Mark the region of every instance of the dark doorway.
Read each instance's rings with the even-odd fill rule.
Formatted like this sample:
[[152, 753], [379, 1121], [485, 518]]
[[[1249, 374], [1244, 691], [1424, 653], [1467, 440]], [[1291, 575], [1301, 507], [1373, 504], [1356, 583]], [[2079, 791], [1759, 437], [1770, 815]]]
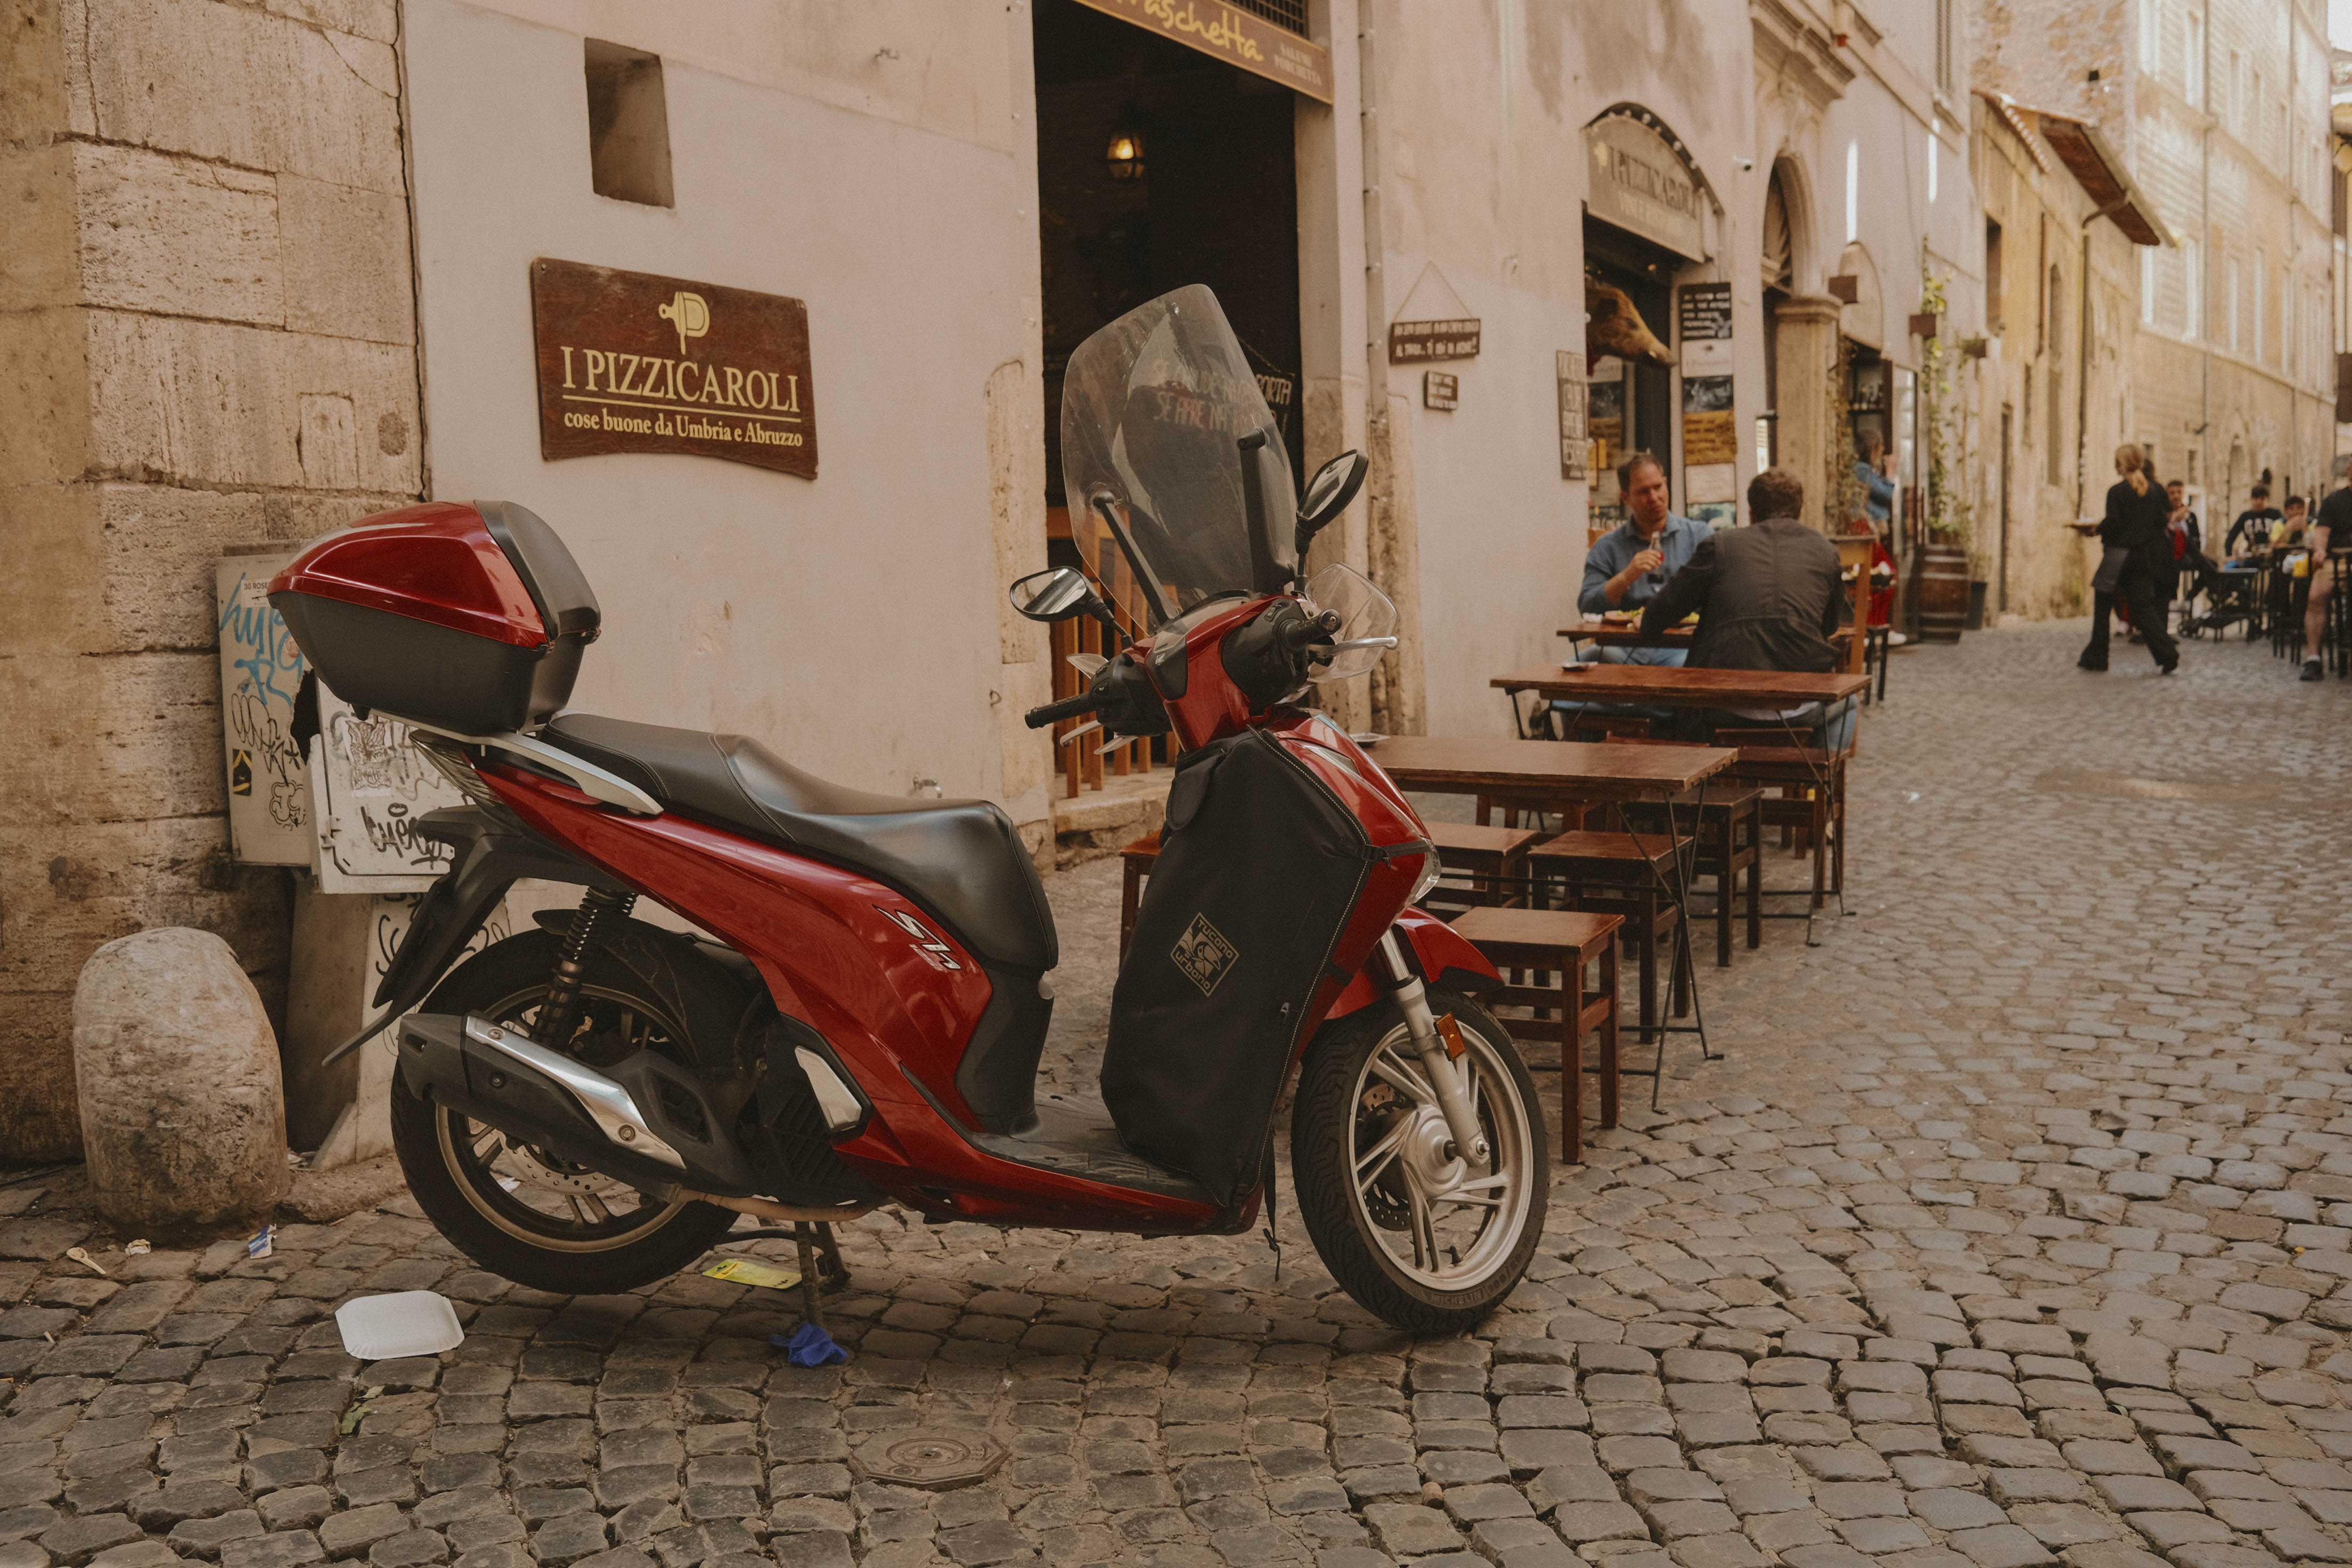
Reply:
[[1284, 430], [1294, 474], [1303, 471], [1297, 202], [1292, 95], [1287, 89], [1070, 0], [1037, 0], [1034, 15], [1039, 159], [1045, 398], [1049, 524], [1058, 560], [1069, 559], [1060, 460], [1060, 380], [1068, 357], [1090, 333], [1138, 305], [1178, 287], [1202, 282], [1214, 290]]
[[[1609, 442], [1609, 472], [1597, 476], [1589, 523], [1593, 538], [1625, 521], [1625, 513], [1618, 495], [1614, 468], [1629, 452], [1646, 451], [1658, 459], [1667, 473], [1673, 503], [1679, 509], [1685, 500], [1675, 449], [1673, 371], [1669, 366], [1603, 356], [1592, 363], [1589, 409], [1595, 434]], [[1588, 216], [1583, 224], [1587, 277], [1623, 290], [1653, 336], [1668, 345], [1674, 342], [1671, 311], [1674, 276], [1686, 263], [1666, 250], [1614, 226]]]

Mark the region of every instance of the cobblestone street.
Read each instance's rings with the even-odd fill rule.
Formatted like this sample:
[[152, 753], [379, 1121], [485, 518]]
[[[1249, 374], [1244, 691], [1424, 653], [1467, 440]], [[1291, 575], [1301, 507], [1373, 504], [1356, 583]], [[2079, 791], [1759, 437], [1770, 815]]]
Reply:
[[[1699, 975], [1717, 1063], [1676, 1037], [1660, 1114], [1629, 1079], [1626, 1124], [1555, 1181], [1549, 1230], [1528, 1280], [1475, 1339], [1412, 1343], [1379, 1326], [1332, 1286], [1286, 1199], [1280, 1274], [1261, 1237], [1151, 1242], [870, 1218], [844, 1236], [854, 1283], [828, 1307], [849, 1365], [795, 1371], [767, 1339], [798, 1321], [792, 1297], [688, 1274], [638, 1296], [568, 1300], [521, 1289], [468, 1266], [403, 1203], [331, 1226], [282, 1227], [271, 1258], [247, 1261], [241, 1241], [132, 1256], [86, 1211], [70, 1171], [0, 1190], [0, 1568], [154, 1568], [181, 1558], [256, 1568], [360, 1558], [383, 1568], [957, 1563], [1453, 1563], [1948, 1568], [2256, 1568], [2276, 1562], [2352, 1563], [2352, 935], [2341, 875], [2352, 748], [2352, 686], [2303, 686], [2262, 647], [2190, 643], [2172, 680], [2121, 646], [2110, 676], [2077, 673], [2080, 623], [1992, 633], [1901, 656], [1856, 763], [1850, 915], [1769, 924], [1764, 950]], [[1051, 880], [1067, 951], [1057, 1040], [1095, 1041], [1105, 1019], [1118, 875], [1112, 860]], [[331, 1311], [350, 1295], [421, 1288], [457, 1301], [467, 1338], [446, 1357], [362, 1365], [343, 1354]], [[1011, 1450], [990, 1481], [937, 1495], [854, 1479], [853, 1450], [877, 1433], [982, 1428]], [[1062, 1048], [1048, 1077], [1087, 1084], [1088, 1051]], [[109, 1277], [62, 1257], [81, 1245]]]

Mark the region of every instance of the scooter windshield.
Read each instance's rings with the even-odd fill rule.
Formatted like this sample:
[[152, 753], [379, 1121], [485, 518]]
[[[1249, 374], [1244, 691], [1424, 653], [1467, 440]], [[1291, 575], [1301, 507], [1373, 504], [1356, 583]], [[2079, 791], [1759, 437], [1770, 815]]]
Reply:
[[1114, 598], [1139, 603], [1154, 626], [1207, 599], [1234, 592], [1278, 592], [1296, 572], [1296, 491], [1281, 434], [1215, 296], [1196, 284], [1151, 300], [1090, 336], [1068, 360], [1063, 387], [1061, 426], [1065, 490], [1073, 532], [1096, 574], [1108, 577], [1107, 552], [1087, 545], [1114, 539], [1135, 576], [1133, 584], [1106, 582]]

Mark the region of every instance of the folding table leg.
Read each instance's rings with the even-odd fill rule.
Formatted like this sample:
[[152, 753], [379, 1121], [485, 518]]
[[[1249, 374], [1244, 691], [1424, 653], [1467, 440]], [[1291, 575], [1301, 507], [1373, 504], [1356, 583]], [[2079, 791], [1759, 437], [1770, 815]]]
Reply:
[[1606, 1129], [1615, 1129], [1620, 1123], [1620, 1021], [1622, 1007], [1620, 997], [1620, 947], [1614, 932], [1603, 946], [1601, 961], [1601, 992], [1609, 1000], [1609, 1009], [1602, 1028], [1601, 1125]]
[[1562, 1157], [1570, 1165], [1581, 1163], [1582, 1073], [1581, 1022], [1582, 952], [1579, 948], [1564, 955], [1559, 1030], [1559, 1056], [1562, 1089]]

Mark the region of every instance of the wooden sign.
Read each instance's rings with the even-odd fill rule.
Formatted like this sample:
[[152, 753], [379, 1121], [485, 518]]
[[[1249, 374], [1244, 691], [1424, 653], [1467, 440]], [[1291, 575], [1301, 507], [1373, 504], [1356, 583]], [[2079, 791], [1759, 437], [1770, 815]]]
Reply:
[[1591, 165], [1586, 204], [1591, 216], [1643, 237], [1694, 260], [1707, 260], [1702, 203], [1706, 202], [1682, 148], [1646, 110], [1622, 109], [1607, 112], [1586, 128], [1585, 136]]
[[1433, 410], [1453, 411], [1458, 408], [1459, 381], [1457, 375], [1430, 369], [1423, 374], [1423, 400], [1425, 407]]
[[1223, 0], [1080, 0], [1090, 8], [1124, 20], [1240, 68], [1277, 82], [1326, 105], [1334, 102], [1334, 78], [1329, 53], [1308, 40]]
[[530, 264], [542, 454], [549, 460], [609, 453], [670, 453], [716, 458], [814, 479], [817, 449], [806, 309], [798, 299], [541, 258]]
[[1388, 355], [1391, 364], [1474, 358], [1480, 353], [1481, 321], [1477, 318], [1446, 320], [1395, 321], [1389, 328]]
[[1570, 351], [1556, 351], [1556, 373], [1561, 478], [1569, 481], [1588, 479], [1592, 450], [1587, 422], [1587, 390], [1582, 355]]

